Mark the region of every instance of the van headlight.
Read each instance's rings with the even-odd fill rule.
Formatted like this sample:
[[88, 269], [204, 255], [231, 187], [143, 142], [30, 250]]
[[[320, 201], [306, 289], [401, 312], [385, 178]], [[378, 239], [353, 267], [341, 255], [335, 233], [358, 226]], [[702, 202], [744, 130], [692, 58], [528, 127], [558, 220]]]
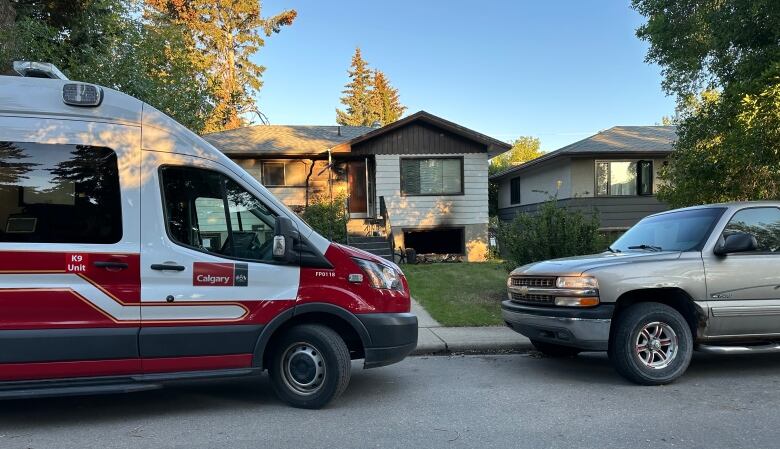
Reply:
[[563, 277], [558, 277], [556, 280], [556, 287], [559, 288], [586, 289], [598, 289], [599, 287], [596, 278], [588, 276], [567, 276]]
[[363, 270], [367, 277], [371, 286], [380, 289], [389, 289], [401, 291], [402, 289], [402, 284], [399, 272], [393, 268], [388, 266], [364, 259], [353, 258], [356, 264]]

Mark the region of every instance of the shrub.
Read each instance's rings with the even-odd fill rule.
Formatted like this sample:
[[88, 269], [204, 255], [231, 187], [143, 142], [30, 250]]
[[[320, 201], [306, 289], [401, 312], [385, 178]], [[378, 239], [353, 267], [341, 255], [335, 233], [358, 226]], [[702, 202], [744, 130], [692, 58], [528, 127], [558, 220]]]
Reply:
[[345, 205], [345, 198], [340, 196], [332, 199], [325, 196], [318, 196], [301, 212], [300, 216], [305, 221], [315, 230], [323, 236], [339, 243], [345, 243], [347, 234], [346, 228], [348, 219], [348, 214]]
[[559, 206], [554, 198], [542, 205], [535, 214], [521, 213], [508, 223], [500, 223], [498, 229], [498, 239], [501, 252], [509, 264], [515, 267], [538, 261], [593, 253], [602, 250], [604, 239], [598, 232], [599, 224], [596, 214], [588, 216], [579, 211], [572, 211]]

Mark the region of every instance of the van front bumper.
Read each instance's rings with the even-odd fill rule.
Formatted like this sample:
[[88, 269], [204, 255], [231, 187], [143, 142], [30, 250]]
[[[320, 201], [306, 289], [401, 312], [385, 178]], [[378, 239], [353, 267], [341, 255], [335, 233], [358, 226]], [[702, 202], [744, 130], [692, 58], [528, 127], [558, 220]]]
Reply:
[[362, 323], [368, 332], [371, 342], [365, 348], [365, 355], [364, 368], [372, 368], [384, 366], [399, 362], [411, 353], [417, 347], [418, 331], [418, 324], [417, 317], [410, 313], [379, 313], [375, 314], [360, 314], [356, 316]]
[[588, 350], [603, 351], [608, 349], [611, 318], [615, 307], [610, 304], [603, 304], [592, 308], [584, 309], [557, 307], [541, 307], [521, 305], [505, 299], [502, 303], [502, 316], [507, 326], [530, 339]]

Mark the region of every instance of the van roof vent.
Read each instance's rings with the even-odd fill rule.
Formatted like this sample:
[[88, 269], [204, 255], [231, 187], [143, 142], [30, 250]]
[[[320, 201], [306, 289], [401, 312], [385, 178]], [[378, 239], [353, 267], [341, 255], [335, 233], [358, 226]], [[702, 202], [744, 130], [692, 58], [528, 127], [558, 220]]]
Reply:
[[13, 69], [21, 76], [25, 77], [48, 78], [52, 79], [69, 80], [57, 67], [50, 63], [26, 61], [13, 61]]

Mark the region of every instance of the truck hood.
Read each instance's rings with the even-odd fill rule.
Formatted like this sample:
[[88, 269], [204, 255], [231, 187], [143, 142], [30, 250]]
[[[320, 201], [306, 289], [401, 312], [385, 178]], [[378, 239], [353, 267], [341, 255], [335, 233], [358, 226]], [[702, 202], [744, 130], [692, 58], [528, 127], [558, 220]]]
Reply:
[[401, 269], [394, 263], [388, 260], [370, 253], [366, 251], [350, 246], [333, 242], [331, 244], [339, 249], [348, 256], [368, 260], [394, 268], [400, 273], [402, 273]]
[[652, 261], [678, 259], [682, 253], [675, 251], [651, 252], [641, 251], [632, 251], [630, 252], [614, 253], [608, 252], [597, 254], [556, 259], [532, 263], [519, 267], [512, 271], [511, 275], [579, 275], [589, 270], [615, 265], [640, 263]]

